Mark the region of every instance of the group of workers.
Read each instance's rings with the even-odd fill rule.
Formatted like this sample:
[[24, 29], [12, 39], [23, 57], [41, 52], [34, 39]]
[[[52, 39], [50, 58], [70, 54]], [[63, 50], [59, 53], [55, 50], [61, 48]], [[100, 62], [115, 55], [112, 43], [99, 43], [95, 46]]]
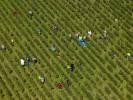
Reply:
[[[93, 32], [89, 31], [85, 34], [82, 34], [79, 32], [75, 34], [74, 32], [74, 34], [70, 34], [70, 37], [75, 40], [78, 41], [79, 44], [84, 47], [85, 46], [86, 46], [88, 40], [89, 42], [92, 38], [92, 33]], [[32, 63], [34, 64], [38, 62], [37, 58], [33, 57], [32, 59], [29, 57], [25, 58], [27, 59], [22, 58], [21, 57], [20, 62], [22, 66], [29, 65]], [[70, 69], [70, 72], [74, 72], [75, 68], [75, 65], [73, 64], [69, 64], [67, 67], [67, 69]], [[44, 83], [45, 82], [45, 78], [43, 74], [40, 74], [38, 77], [38, 79], [42, 82], [40, 83]], [[52, 45], [50, 48], [50, 49], [52, 52], [56, 52], [57, 51], [55, 45]], [[56, 86], [61, 89], [64, 87], [64, 83], [58, 83]], [[58, 28], [56, 25], [53, 27], [53, 32], [56, 33], [57, 33], [59, 29]], [[29, 10], [28, 15], [32, 20], [33, 13], [34, 12], [30, 11]], [[103, 34], [102, 38], [106, 38], [107, 36], [107, 31], [105, 30]], [[133, 60], [133, 54], [131, 55], [131, 53], [127, 53], [127, 58], [131, 58], [132, 57]], [[3, 45], [1, 45], [1, 49], [4, 50], [5, 48], [5, 46]], [[40, 34], [41, 34], [41, 30], [39, 29], [37, 30], [36, 31]], [[14, 47], [14, 41], [12, 38], [11, 42]], [[60, 57], [60, 53], [59, 52], [57, 56], [58, 58]], [[16, 11], [12, 14], [16, 15], [17, 14]], [[67, 83], [69, 83], [69, 80], [67, 80]], [[115, 53], [112, 55], [115, 56]], [[118, 19], [114, 20], [117, 21], [117, 20]], [[81, 66], [81, 65], [82, 64], [78, 65]]]
[[27, 59], [21, 58], [21, 60], [20, 61], [22, 66], [29, 65], [32, 63], [34, 64], [37, 63], [37, 60], [34, 56], [32, 59], [29, 57], [25, 58]]
[[92, 33], [93, 32], [89, 31], [85, 34], [81, 34], [80, 32], [71, 34], [69, 35], [71, 39], [73, 39], [77, 41], [78, 41], [79, 44], [84, 47], [85, 45], [86, 47], [87, 42], [91, 40], [92, 38]]

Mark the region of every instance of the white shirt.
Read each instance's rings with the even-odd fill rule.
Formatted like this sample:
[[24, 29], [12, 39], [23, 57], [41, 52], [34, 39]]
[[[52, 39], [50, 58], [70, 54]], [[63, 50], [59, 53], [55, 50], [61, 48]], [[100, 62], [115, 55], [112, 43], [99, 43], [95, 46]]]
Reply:
[[79, 40], [82, 40], [82, 36], [79, 36]]
[[34, 12], [30, 11], [29, 10], [29, 14], [32, 14]]
[[92, 34], [91, 31], [88, 31], [88, 34], [91, 35]]
[[24, 59], [21, 59], [21, 65], [24, 65], [25, 62]]

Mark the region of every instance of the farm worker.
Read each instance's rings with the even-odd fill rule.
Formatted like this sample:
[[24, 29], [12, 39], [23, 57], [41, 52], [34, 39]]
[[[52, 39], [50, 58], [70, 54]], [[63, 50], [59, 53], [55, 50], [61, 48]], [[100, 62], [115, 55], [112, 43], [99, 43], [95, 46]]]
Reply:
[[61, 59], [61, 52], [60, 51], [56, 53], [58, 54], [56, 55], [58, 59]]
[[86, 45], [85, 41], [84, 41], [82, 36], [79, 36], [79, 42], [81, 46], [86, 46]]
[[69, 37], [72, 39], [76, 39], [77, 41], [78, 36], [79, 38], [80, 32], [76, 32], [78, 33], [73, 33], [69, 34]]
[[103, 36], [105, 39], [107, 36], [107, 31], [105, 29]]
[[14, 40], [12, 38], [11, 41], [12, 46], [14, 46]]
[[84, 47], [86, 46], [86, 42], [82, 41], [80, 41], [80, 45]]
[[131, 53], [127, 53], [127, 60], [131, 57]]
[[53, 27], [53, 32], [56, 33], [60, 30], [59, 29], [55, 24]]
[[37, 63], [37, 60], [34, 56], [33, 59], [32, 59], [34, 64]]
[[75, 68], [73, 63], [72, 65], [71, 63], [70, 67], [70, 71], [73, 72]]
[[130, 57], [131, 57], [131, 53], [127, 53], [127, 56]]
[[89, 31], [86, 33], [91, 36], [93, 34], [91, 33], [93, 32]]
[[24, 66], [25, 64], [25, 63], [24, 59], [19, 60], [21, 61], [21, 65]]
[[29, 15], [31, 15], [32, 17], [33, 13], [32, 11], [31, 11], [29, 11]]
[[27, 57], [27, 64], [29, 65], [31, 60], [29, 59], [31, 58]]
[[80, 36], [80, 32], [76, 32], [78, 33], [75, 33], [75, 36], [76, 38]]
[[42, 75], [39, 75], [38, 77], [41, 82], [44, 83], [45, 79], [46, 78]]
[[81, 36], [79, 36], [79, 41], [83, 41], [83, 37]]
[[104, 29], [104, 33], [107, 33], [106, 29], [105, 31]]
[[27, 12], [29, 13], [29, 17], [32, 18], [33, 14], [33, 12], [31, 11]]
[[12, 44], [14, 41], [12, 38], [11, 40]]
[[70, 65], [67, 65], [67, 69], [70, 69]]
[[92, 32], [90, 31], [88, 31], [84, 36], [83, 38], [86, 40], [90, 41], [91, 39]]
[[56, 49], [54, 45], [52, 45], [50, 49], [52, 50], [50, 51], [56, 51]]
[[115, 19], [115, 22], [118, 22], [118, 19]]
[[112, 52], [112, 58], [113, 58], [117, 56], [117, 53], [116, 52]]
[[41, 34], [41, 30], [39, 29], [35, 30], [37, 31], [37, 33]]
[[104, 30], [101, 37], [99, 38], [103, 39], [107, 39], [107, 32], [108, 31]]
[[4, 50], [5, 50], [5, 46], [3, 45], [1, 45], [1, 49]]
[[90, 41], [91, 40], [91, 36], [89, 35], [87, 35], [83, 37], [85, 40]]
[[64, 87], [64, 83], [59, 83], [55, 85], [57, 86], [56, 87], [60, 89], [63, 89]]

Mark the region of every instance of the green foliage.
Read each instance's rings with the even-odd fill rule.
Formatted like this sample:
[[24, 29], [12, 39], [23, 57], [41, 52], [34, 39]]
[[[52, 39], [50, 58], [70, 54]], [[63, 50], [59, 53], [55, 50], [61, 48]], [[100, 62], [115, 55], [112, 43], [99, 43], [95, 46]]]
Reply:
[[[34, 100], [70, 100], [68, 99], [77, 100], [89, 100], [106, 100], [110, 99], [115, 100], [132, 100], [132, 95], [133, 91], [132, 70], [133, 63], [127, 59], [126, 55], [128, 52], [132, 53], [133, 48], [132, 43], [133, 45], [132, 23], [131, 21], [133, 17], [131, 14], [132, 12], [132, 0], [54, 0], [1, 0], [0, 3], [0, 48], [0, 99], [3, 100], [16, 99], [29, 100], [33, 99]], [[88, 41], [86, 48], [81, 47], [77, 41], [69, 38], [69, 34], [80, 32], [81, 34], [85, 34], [89, 31], [92, 31], [92, 40]], [[37, 64], [32, 64], [28, 67], [29, 66], [22, 67], [20, 64], [20, 60], [22, 57], [27, 58], [28, 56], [37, 58], [38, 62]], [[44, 83], [40, 82], [37, 77], [40, 73], [44, 75], [46, 79]], [[75, 69], [72, 74], [68, 68], [67, 70], [67, 65], [73, 63], [74, 63]], [[63, 89], [58, 89], [55, 84], [63, 82], [65, 85]], [[101, 38], [105, 30], [107, 30], [107, 38]], [[51, 52], [50, 48], [53, 43], [57, 50], [52, 49], [55, 52]], [[116, 56], [112, 58], [112, 52], [117, 52]], [[69, 79], [70, 85], [66, 84], [66, 79]], [[29, 16], [29, 11], [33, 12], [32, 16]], [[6, 49], [1, 49], [1, 45], [4, 45]], [[12, 14], [15, 10], [16, 15]], [[14, 41], [12, 45], [12, 38]], [[81, 64], [79, 67], [79, 62]], [[41, 32], [40, 34], [39, 29]]]

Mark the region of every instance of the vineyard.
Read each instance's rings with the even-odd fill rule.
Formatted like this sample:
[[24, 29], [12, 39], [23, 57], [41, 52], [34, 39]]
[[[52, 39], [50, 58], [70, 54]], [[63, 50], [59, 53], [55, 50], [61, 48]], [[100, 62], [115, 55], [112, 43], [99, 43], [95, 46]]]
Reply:
[[[133, 0], [0, 0], [0, 100], [133, 100]], [[85, 42], [84, 46], [81, 45], [77, 39], [73, 35], [78, 32], [82, 39], [82, 35], [86, 34], [87, 32], [91, 32], [92, 36], [90, 40]], [[32, 58], [36, 58], [36, 62], [34, 63], [28, 59], [28, 63], [26, 62], [27, 57]], [[23, 62], [24, 66], [22, 66], [20, 60], [24, 61]], [[74, 68], [70, 70], [70, 64]]]

